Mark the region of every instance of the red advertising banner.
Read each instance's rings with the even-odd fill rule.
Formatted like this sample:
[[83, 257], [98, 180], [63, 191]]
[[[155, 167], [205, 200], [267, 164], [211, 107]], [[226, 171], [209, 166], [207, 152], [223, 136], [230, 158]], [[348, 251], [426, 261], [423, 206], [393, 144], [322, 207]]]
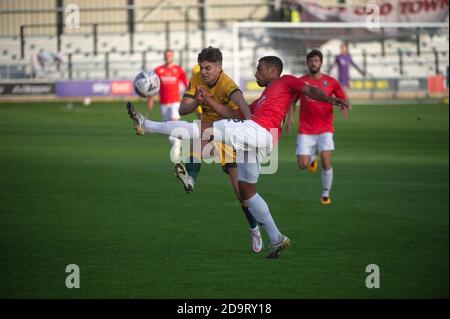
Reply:
[[448, 19], [449, 9], [449, 0], [384, 0], [374, 1], [366, 6], [357, 6], [335, 7], [324, 6], [314, 1], [306, 0], [291, 0], [292, 3], [300, 5], [302, 9], [302, 21], [332, 21], [355, 22], [365, 22], [369, 17], [375, 13], [379, 13], [379, 22], [444, 22]]

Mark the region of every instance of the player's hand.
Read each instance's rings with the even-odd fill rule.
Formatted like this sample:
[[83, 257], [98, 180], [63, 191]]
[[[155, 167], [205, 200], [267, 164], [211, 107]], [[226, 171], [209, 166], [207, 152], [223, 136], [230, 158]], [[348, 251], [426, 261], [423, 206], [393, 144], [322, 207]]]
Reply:
[[207, 103], [202, 94], [197, 90], [195, 96], [196, 99], [198, 104], [202, 105], [206, 105]]
[[346, 101], [342, 100], [338, 98], [334, 98], [334, 100], [333, 104], [339, 107], [341, 110], [345, 118], [348, 117], [349, 112], [351, 109], [351, 105]]
[[211, 96], [207, 89], [203, 86], [197, 86], [196, 97], [196, 98], [199, 103], [199, 104], [206, 105], [208, 104], [208, 100], [207, 102], [208, 97], [212, 97]]
[[198, 87], [197, 85], [197, 91], [201, 96], [205, 98], [206, 97], [211, 96], [207, 89], [203, 86], [199, 85]]

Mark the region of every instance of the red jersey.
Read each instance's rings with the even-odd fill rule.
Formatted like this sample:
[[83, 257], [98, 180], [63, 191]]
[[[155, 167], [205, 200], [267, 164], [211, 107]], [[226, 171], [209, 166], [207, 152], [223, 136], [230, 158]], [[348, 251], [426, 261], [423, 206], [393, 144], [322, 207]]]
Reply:
[[249, 107], [253, 114], [252, 120], [269, 131], [272, 129], [278, 129], [278, 139], [281, 135], [282, 131], [282, 124], [291, 105], [297, 98], [303, 85], [305, 84], [303, 80], [291, 75], [285, 75], [274, 81], [267, 86], [258, 99], [251, 103]]
[[[333, 105], [329, 103], [317, 101], [310, 98], [308, 96], [300, 95], [299, 134], [320, 134], [328, 132], [334, 133], [333, 114]], [[329, 96], [335, 96], [341, 99], [345, 100], [346, 96], [340, 84], [336, 79], [325, 74], [323, 74], [318, 80], [309, 75], [305, 75], [299, 78], [307, 84], [307, 85], [318, 88], [325, 92]]]
[[180, 89], [179, 85], [181, 81], [187, 88], [188, 80], [186, 74], [184, 70], [181, 66], [175, 65], [168, 67], [164, 65], [157, 67], [154, 71], [160, 79], [160, 104], [167, 104], [179, 102], [181, 101], [180, 93]]

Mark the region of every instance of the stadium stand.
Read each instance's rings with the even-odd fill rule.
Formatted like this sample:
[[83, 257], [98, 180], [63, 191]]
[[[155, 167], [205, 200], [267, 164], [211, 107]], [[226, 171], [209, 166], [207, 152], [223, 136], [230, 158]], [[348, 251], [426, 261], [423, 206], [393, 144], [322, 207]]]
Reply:
[[[219, 47], [224, 55], [224, 69], [231, 73], [233, 69], [233, 23], [241, 20], [252, 21], [276, 20], [276, 1], [253, 0], [245, 4], [234, 1], [209, 0], [207, 10], [202, 11], [201, 2], [193, 0], [185, 1], [180, 5], [175, 1], [151, 1], [135, 0], [134, 22], [131, 26], [128, 18], [126, 0], [116, 0], [109, 3], [83, 0], [78, 3], [83, 6], [83, 23], [79, 29], [63, 27], [58, 34], [56, 14], [65, 8], [55, 8], [55, 1], [38, 2], [23, 0], [13, 4], [0, 4], [1, 27], [0, 36], [0, 80], [33, 78], [32, 58], [38, 51], [59, 52], [63, 58], [63, 63], [59, 71], [54, 70], [53, 74], [44, 73], [52, 79], [130, 79], [142, 68], [154, 68], [161, 63], [162, 52], [169, 47], [175, 50], [178, 62], [188, 71], [195, 65], [199, 50], [208, 45]], [[353, 41], [346, 41], [355, 62], [366, 70], [369, 78], [408, 78], [419, 74], [424, 77], [446, 73], [449, 62], [448, 43], [450, 38], [447, 30], [425, 30], [398, 38], [368, 39], [355, 37]], [[324, 66], [326, 70], [339, 51], [339, 46], [342, 40], [338, 35], [334, 36], [332, 32], [314, 35], [289, 33], [283, 34], [262, 29], [255, 29], [239, 35], [239, 56], [241, 72], [253, 76], [255, 63], [260, 56], [272, 54], [281, 56], [285, 62], [285, 72], [296, 74], [304, 72], [303, 62], [306, 50], [316, 47], [321, 49], [325, 57]], [[360, 73], [352, 68], [351, 73], [352, 79], [364, 79]], [[66, 6], [69, 1], [62, 1]], [[207, 17], [202, 21], [202, 15]]]

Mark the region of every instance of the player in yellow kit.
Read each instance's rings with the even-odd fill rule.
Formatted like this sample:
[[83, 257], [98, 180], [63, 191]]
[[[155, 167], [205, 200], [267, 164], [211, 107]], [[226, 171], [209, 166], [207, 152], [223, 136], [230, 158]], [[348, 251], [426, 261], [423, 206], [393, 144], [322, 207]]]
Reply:
[[[222, 55], [219, 49], [210, 47], [201, 51], [198, 57], [200, 72], [194, 73], [184, 94], [181, 102], [179, 111], [180, 115], [185, 115], [194, 111], [200, 103], [201, 110], [201, 131], [211, 127], [213, 122], [219, 120], [224, 118], [217, 113], [198, 95], [197, 86], [203, 86], [209, 90], [216, 100], [225, 105], [229, 106], [229, 111], [226, 118], [250, 118], [251, 114], [250, 110], [239, 88], [231, 78], [222, 71]], [[259, 252], [263, 249], [263, 244], [259, 228], [255, 220], [248, 210], [242, 203], [240, 198], [237, 177], [237, 171], [234, 151], [230, 146], [220, 143], [214, 143], [215, 152], [220, 156], [222, 164], [222, 168], [229, 176], [236, 196], [241, 203], [242, 207], [250, 226], [250, 230], [252, 238], [252, 251]], [[175, 173], [177, 177], [183, 184], [184, 188], [188, 193], [194, 191], [195, 180], [200, 172], [202, 155], [192, 151], [190, 158], [184, 163], [177, 163], [175, 166]], [[206, 141], [201, 141], [202, 145], [202, 150], [207, 143]]]

